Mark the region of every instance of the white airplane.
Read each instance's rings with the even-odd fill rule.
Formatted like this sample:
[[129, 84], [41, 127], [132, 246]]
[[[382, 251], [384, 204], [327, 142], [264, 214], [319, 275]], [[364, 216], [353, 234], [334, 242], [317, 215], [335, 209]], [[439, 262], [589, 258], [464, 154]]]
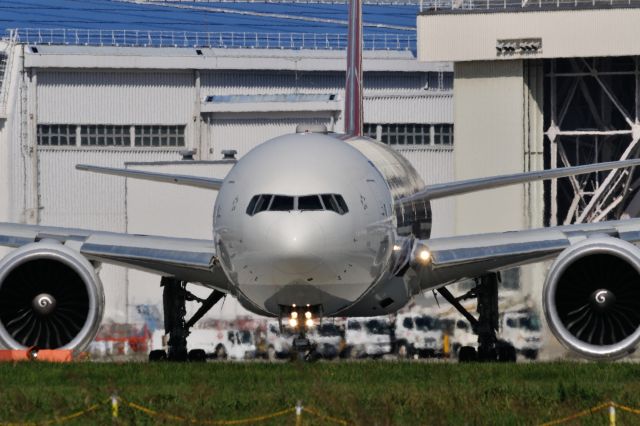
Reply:
[[[362, 136], [361, 2], [352, 0], [349, 7], [349, 36], [344, 135], [313, 128], [268, 140], [242, 157], [224, 179], [215, 179], [78, 165], [81, 170], [218, 190], [214, 211], [212, 238], [200, 240], [134, 235], [0, 222], [0, 245], [18, 248], [0, 261], [0, 345], [9, 348], [59, 348], [81, 350], [93, 340], [101, 321], [104, 302], [102, 286], [96, 270], [102, 262], [153, 272], [162, 277], [166, 331], [169, 335], [169, 359], [187, 360], [186, 337], [194, 323], [227, 293], [235, 297], [250, 311], [288, 321], [302, 332], [298, 347], [305, 350], [304, 331], [307, 323], [331, 316], [349, 317], [372, 316], [396, 312], [422, 291], [437, 290], [469, 320], [479, 336], [478, 351], [470, 346], [460, 349], [460, 360], [515, 360], [515, 348], [498, 340], [497, 283], [499, 270], [555, 257], [542, 292], [546, 319], [557, 338], [568, 348], [587, 358], [614, 359], [632, 352], [640, 339], [640, 248], [640, 219], [445, 238], [429, 238], [431, 226], [430, 200], [532, 181], [640, 165], [640, 159], [477, 179], [425, 186], [413, 167], [393, 149]], [[445, 286], [466, 278], [476, 278], [477, 286], [471, 293], [455, 298]], [[187, 282], [211, 288], [213, 293], [203, 301], [186, 291]], [[477, 297], [480, 303], [477, 319], [458, 302], [464, 297]], [[198, 300], [203, 304], [193, 318], [185, 319], [185, 300]], [[163, 358], [165, 354], [153, 353], [151, 358]]]

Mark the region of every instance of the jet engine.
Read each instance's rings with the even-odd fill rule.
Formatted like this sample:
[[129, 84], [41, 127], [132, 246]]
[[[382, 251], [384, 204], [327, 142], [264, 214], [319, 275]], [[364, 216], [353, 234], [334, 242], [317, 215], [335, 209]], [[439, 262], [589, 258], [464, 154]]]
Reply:
[[93, 340], [101, 323], [104, 306], [104, 295], [102, 285], [92, 264], [78, 252], [56, 241], [43, 241], [26, 245], [12, 252], [0, 261], [0, 347], [11, 349], [23, 349], [33, 347], [44, 349], [63, 349], [82, 350]]
[[554, 262], [547, 276], [543, 291], [543, 305], [546, 318], [550, 328], [559, 341], [568, 348], [586, 357], [594, 359], [616, 359], [633, 352], [640, 338], [640, 249], [632, 244], [619, 239], [607, 236], [595, 236], [576, 243], [563, 251]]

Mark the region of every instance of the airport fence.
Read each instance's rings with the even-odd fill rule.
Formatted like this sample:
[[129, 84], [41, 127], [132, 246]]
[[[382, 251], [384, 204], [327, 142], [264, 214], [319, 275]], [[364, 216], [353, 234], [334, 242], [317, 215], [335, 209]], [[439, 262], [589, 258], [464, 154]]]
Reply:
[[[125, 407], [133, 411], [141, 413], [158, 420], [166, 422], [227, 426], [236, 425], [257, 424], [276, 419], [281, 423], [287, 416], [291, 416], [296, 426], [302, 425], [303, 417], [305, 413], [327, 424], [348, 425], [353, 423], [347, 420], [327, 415], [314, 408], [304, 406], [301, 401], [292, 407], [285, 408], [279, 411], [262, 415], [238, 419], [222, 420], [193, 418], [164, 412], [127, 400], [117, 395], [113, 395], [101, 402], [90, 405], [85, 408], [64, 416], [57, 416], [50, 419], [39, 421], [29, 421], [23, 422], [17, 421], [5, 422], [0, 420], [0, 426], [28, 426], [61, 424], [75, 420], [98, 410], [102, 407], [110, 409], [110, 416], [116, 424], [121, 417], [121, 408]], [[617, 419], [617, 410], [631, 414], [640, 415], [640, 409], [630, 407], [610, 401], [561, 418], [543, 423], [540, 426], [552, 426], [566, 424], [600, 412], [606, 410], [608, 411], [607, 422], [609, 426], [615, 426]]]
[[165, 413], [125, 399], [117, 395], [113, 395], [101, 402], [90, 405], [85, 408], [64, 416], [58, 416], [40, 421], [29, 421], [23, 422], [17, 421], [5, 422], [0, 420], [0, 426], [28, 426], [62, 424], [74, 420], [78, 420], [82, 417], [96, 411], [102, 407], [109, 407], [112, 420], [116, 423], [121, 417], [121, 408], [125, 407], [159, 420], [181, 423], [224, 426], [254, 424], [288, 416], [294, 416], [295, 426], [302, 425], [303, 417], [305, 413], [322, 421], [327, 424], [350, 425], [349, 421], [324, 414], [315, 408], [304, 406], [301, 401], [294, 406], [272, 413], [239, 419], [224, 420], [201, 419]]

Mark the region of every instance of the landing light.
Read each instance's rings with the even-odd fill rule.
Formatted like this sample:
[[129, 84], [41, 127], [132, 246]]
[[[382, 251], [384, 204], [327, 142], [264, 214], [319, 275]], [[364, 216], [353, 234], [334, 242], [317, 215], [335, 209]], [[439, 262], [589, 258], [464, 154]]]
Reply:
[[293, 319], [297, 319], [298, 317], [298, 312], [294, 311], [292, 312], [291, 313], [291, 318]]
[[425, 262], [429, 261], [431, 257], [431, 255], [429, 251], [425, 249], [423, 249], [419, 252], [418, 256], [420, 261]]
[[292, 317], [289, 321], [289, 325], [293, 328], [297, 327], [298, 323], [297, 319], [293, 318]]
[[313, 327], [314, 323], [313, 319], [309, 318], [308, 318], [305, 323], [307, 327]]
[[401, 250], [401, 246], [400, 246], [396, 244], [396, 245], [393, 246], [393, 251], [399, 251]]
[[308, 320], [312, 318], [312, 313], [310, 311], [306, 311], [308, 312], [305, 312], [305, 318]]

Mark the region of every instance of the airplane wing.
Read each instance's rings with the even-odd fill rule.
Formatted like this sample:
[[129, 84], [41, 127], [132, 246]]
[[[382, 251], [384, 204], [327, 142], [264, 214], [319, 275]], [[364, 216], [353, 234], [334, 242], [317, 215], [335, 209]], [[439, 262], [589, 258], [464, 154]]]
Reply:
[[405, 197], [400, 200], [401, 203], [409, 203], [417, 201], [425, 201], [484, 190], [502, 187], [516, 184], [563, 177], [621, 168], [639, 166], [640, 164], [640, 158], [630, 160], [598, 163], [580, 166], [560, 168], [504, 175], [493, 176], [475, 179], [464, 180], [432, 185], [428, 185], [418, 192], [409, 196]]
[[435, 289], [459, 280], [477, 277], [485, 273], [497, 271], [552, 258], [570, 246], [588, 238], [599, 236], [606, 236], [632, 243], [640, 243], [640, 219], [627, 220], [571, 225], [528, 230], [449, 237], [424, 240], [416, 240], [411, 256], [411, 264], [419, 277], [420, 285], [423, 290]]
[[194, 283], [201, 283], [225, 292], [230, 292], [230, 285], [218, 262], [213, 241], [104, 232], [67, 228], [26, 225], [11, 223], [0, 223], [0, 246], [13, 247], [21, 247], [27, 244], [45, 240], [55, 240], [70, 247], [92, 261], [114, 264], [167, 276]]
[[224, 179], [220, 179], [204, 177], [163, 173], [151, 172], [136, 170], [112, 168], [79, 164], [75, 166], [77, 170], [125, 177], [167, 183], [171, 183], [179, 185], [196, 187], [206, 189], [218, 190], [222, 186]]

